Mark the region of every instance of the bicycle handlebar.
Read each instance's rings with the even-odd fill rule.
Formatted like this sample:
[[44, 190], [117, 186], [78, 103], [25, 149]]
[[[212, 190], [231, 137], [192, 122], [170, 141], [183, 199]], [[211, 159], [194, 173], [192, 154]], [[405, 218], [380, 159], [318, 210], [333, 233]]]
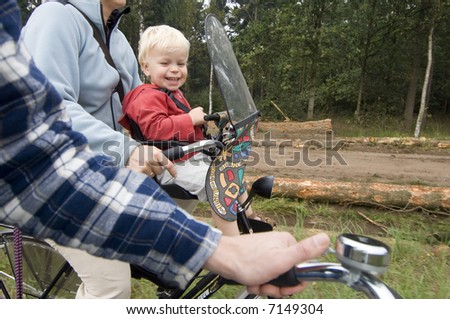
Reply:
[[222, 112], [217, 112], [212, 114], [206, 115], [204, 116], [204, 120], [207, 121], [214, 121], [219, 129], [223, 129], [227, 124], [229, 122], [228, 113], [225, 111], [220, 111]]
[[403, 299], [400, 295], [381, 281], [378, 277], [387, 270], [390, 256], [390, 250], [388, 246], [377, 240], [364, 236], [352, 234], [343, 234], [337, 237], [336, 250], [329, 249], [341, 263], [315, 262], [309, 262], [297, 265], [284, 274], [268, 283], [280, 287], [286, 287], [298, 285], [301, 281], [314, 282], [331, 282], [342, 283], [357, 291], [363, 292], [368, 298], [383, 299]]
[[213, 140], [204, 140], [183, 146], [177, 146], [164, 150], [163, 154], [171, 161], [179, 159], [186, 155], [190, 153], [203, 151], [207, 149], [214, 148], [222, 148], [221, 144], [217, 141]]
[[219, 121], [220, 119], [220, 115], [218, 113], [214, 113], [214, 114], [205, 115], [204, 118], [205, 121]]
[[185, 156], [185, 152], [182, 146], [175, 146], [177, 147], [170, 148], [163, 151], [163, 154], [171, 161], [179, 159]]
[[297, 265], [286, 273], [275, 279], [270, 282], [272, 284], [281, 287], [293, 286], [298, 284], [303, 281], [312, 282], [331, 282], [342, 283], [357, 291], [363, 292], [368, 298], [377, 299], [402, 299], [402, 297], [395, 291], [384, 283], [374, 275], [364, 272], [358, 273], [346, 268], [340, 264], [336, 263], [314, 262]]

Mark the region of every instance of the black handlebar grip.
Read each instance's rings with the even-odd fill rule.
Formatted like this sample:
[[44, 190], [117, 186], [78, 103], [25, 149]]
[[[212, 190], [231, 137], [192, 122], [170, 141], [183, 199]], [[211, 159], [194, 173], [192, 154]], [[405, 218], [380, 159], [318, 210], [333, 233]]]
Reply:
[[204, 120], [207, 121], [219, 121], [220, 119], [220, 115], [216, 113], [208, 115], [206, 115], [204, 116]]
[[292, 268], [292, 269], [276, 278], [270, 281], [269, 284], [271, 284], [280, 287], [290, 287], [295, 286], [299, 284], [299, 280], [296, 277], [296, 273], [295, 268]]
[[185, 153], [181, 146], [175, 146], [177, 147], [170, 148], [163, 151], [163, 154], [171, 161], [176, 160], [184, 156], [185, 154]]
[[[278, 287], [290, 287], [298, 285], [300, 282], [296, 277], [295, 267], [292, 268], [292, 269], [276, 278], [268, 282], [268, 284], [271, 284]], [[223, 279], [225, 284], [232, 285], [240, 285], [236, 281], [228, 279]]]

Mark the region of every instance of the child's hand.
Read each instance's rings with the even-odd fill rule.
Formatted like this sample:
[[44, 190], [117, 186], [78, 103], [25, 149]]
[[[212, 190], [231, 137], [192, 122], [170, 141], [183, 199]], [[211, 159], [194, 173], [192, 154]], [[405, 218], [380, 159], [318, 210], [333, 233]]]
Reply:
[[192, 122], [194, 126], [205, 124], [206, 122], [204, 119], [205, 114], [202, 107], [197, 107], [193, 109], [188, 113], [190, 115]]

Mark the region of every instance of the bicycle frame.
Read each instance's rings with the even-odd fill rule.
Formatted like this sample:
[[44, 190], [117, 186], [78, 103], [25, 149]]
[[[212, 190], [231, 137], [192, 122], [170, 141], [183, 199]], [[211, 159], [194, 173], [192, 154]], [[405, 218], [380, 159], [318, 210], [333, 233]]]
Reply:
[[[22, 282], [24, 294], [31, 297], [43, 299], [48, 298], [53, 298], [58, 295], [73, 296], [75, 295], [77, 279], [76, 275], [68, 263], [49, 245], [45, 242], [29, 236], [24, 235], [22, 239], [22, 245], [23, 251], [22, 256], [23, 268], [16, 269], [16, 265], [14, 257], [13, 232], [13, 228], [7, 225], [0, 225], [5, 228], [0, 234], [0, 247], [3, 247], [10, 265], [12, 275], [2, 272], [1, 275], [15, 282], [19, 271], [22, 271], [26, 280]], [[7, 290], [6, 285], [2, 282], [1, 287], [5, 298], [11, 298], [11, 294]]]

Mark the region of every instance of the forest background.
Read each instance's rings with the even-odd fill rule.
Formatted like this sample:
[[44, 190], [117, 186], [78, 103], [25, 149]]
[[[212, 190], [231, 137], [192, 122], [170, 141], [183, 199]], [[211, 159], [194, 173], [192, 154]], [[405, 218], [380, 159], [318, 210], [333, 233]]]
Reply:
[[[210, 98], [210, 65], [204, 38], [204, 19], [208, 13], [215, 13], [227, 27], [238, 60], [256, 104], [263, 114], [263, 119], [273, 121], [289, 119], [299, 121], [328, 118], [348, 118], [348, 124], [360, 126], [389, 123], [408, 136], [419, 135], [421, 129], [427, 123], [446, 129], [450, 121], [450, 0], [365, 0], [357, 1], [307, 0], [300, 1], [278, 0], [265, 1], [255, 0], [234, 1], [216, 0], [207, 1], [187, 0], [127, 0], [132, 12], [122, 19], [121, 26], [136, 53], [140, 34], [149, 25], [168, 24], [182, 31], [191, 42], [189, 65], [189, 78], [183, 89], [192, 106], [202, 105], [207, 111], [212, 100], [213, 111], [223, 110], [223, 101], [217, 89]], [[32, 9], [42, 1], [20, 0], [24, 23]]]
[[[277, 147], [254, 146], [253, 151], [263, 160], [267, 154], [276, 165], [268, 165], [263, 161], [247, 167], [246, 176], [275, 175], [278, 193], [269, 200], [257, 199], [251, 204], [261, 216], [269, 216], [277, 221], [277, 229], [288, 231], [300, 239], [318, 231], [326, 231], [334, 238], [344, 232], [359, 233], [380, 238], [393, 248], [392, 261], [388, 272], [383, 279], [405, 298], [450, 298], [450, 229], [448, 204], [450, 179], [449, 167], [450, 159], [450, 0], [296, 0], [246, 1], [204, 0], [126, 0], [133, 11], [122, 19], [120, 28], [126, 35], [136, 53], [140, 34], [149, 25], [168, 24], [182, 31], [191, 43], [188, 81], [182, 89], [192, 106], [200, 105], [215, 112], [224, 110], [223, 100], [214, 82], [204, 36], [204, 20], [207, 14], [214, 13], [226, 26], [244, 76], [257, 107], [263, 113], [257, 138], [269, 131]], [[349, 165], [327, 164], [328, 147], [322, 136], [309, 136], [299, 129], [301, 124], [316, 123], [331, 123], [334, 135], [332, 150], [343, 141], [345, 145], [338, 153]], [[355, 292], [315, 282], [312, 289], [294, 298], [356, 298]], [[133, 298], [153, 298], [155, 287], [137, 279], [133, 284]], [[431, 200], [443, 198], [441, 205], [429, 206], [411, 201], [406, 190], [422, 191]], [[309, 166], [302, 162], [288, 168], [285, 164], [291, 161], [300, 153], [322, 161], [323, 165]], [[22, 7], [23, 23], [42, 0], [17, 0]], [[210, 207], [206, 203], [197, 207], [195, 214], [209, 222]], [[218, 296], [232, 298], [235, 293], [229, 289], [223, 289]], [[7, 267], [0, 250], [0, 271]], [[419, 134], [430, 139], [408, 139]], [[317, 143], [304, 147], [311, 137]], [[354, 199], [354, 194], [369, 197]], [[397, 198], [407, 201], [398, 205]]]

